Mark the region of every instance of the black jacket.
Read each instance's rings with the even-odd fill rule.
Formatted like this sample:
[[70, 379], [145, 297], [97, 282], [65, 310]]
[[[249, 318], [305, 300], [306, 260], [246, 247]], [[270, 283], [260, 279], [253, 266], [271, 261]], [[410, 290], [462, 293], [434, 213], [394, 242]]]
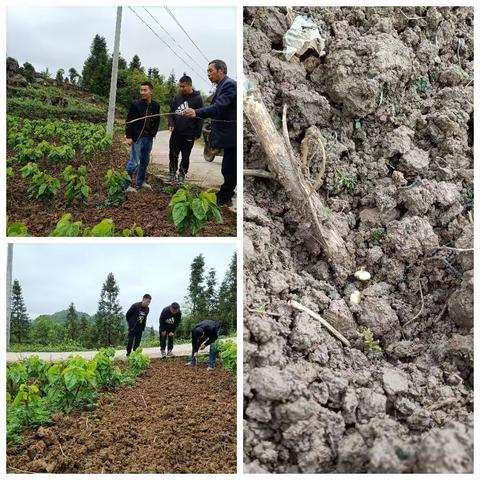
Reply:
[[[193, 353], [197, 352], [201, 344], [205, 342], [205, 347], [215, 342], [218, 338], [219, 325], [212, 320], [204, 320], [192, 328], [192, 345]], [[205, 335], [200, 339], [196, 333], [198, 328], [202, 329]]]
[[[131, 138], [135, 143], [141, 135], [145, 138], [145, 129], [150, 132], [149, 137], [153, 138], [157, 133], [160, 123], [160, 117], [158, 116], [153, 117], [126, 124], [125, 134], [126, 138]], [[127, 115], [127, 122], [149, 115], [156, 115], [160, 114], [160, 106], [157, 102], [153, 101], [149, 104], [142, 99], [132, 102], [132, 104]]]
[[198, 138], [201, 136], [203, 121], [201, 118], [188, 118], [180, 115], [182, 111], [188, 108], [197, 109], [203, 107], [203, 100], [199, 91], [194, 90], [190, 96], [185, 96], [181, 94], [175, 96], [170, 105], [170, 113], [175, 113], [168, 116], [168, 123], [169, 127], [173, 127], [176, 132], [181, 135], [188, 138]]
[[159, 321], [160, 323], [160, 331], [167, 329], [171, 331], [175, 332], [179, 325], [181, 320], [181, 311], [179, 310], [175, 315], [171, 313], [170, 306], [166, 306], [161, 312]]
[[137, 302], [132, 305], [126, 314], [127, 323], [130, 330], [134, 328], [138, 325], [142, 330], [145, 330], [147, 318], [149, 311], [149, 307], [142, 307], [142, 302]]
[[[196, 110], [196, 115], [201, 118], [212, 118], [212, 146], [218, 148], [231, 148], [236, 146], [236, 138], [237, 126], [236, 122], [237, 106], [237, 85], [235, 80], [226, 76], [218, 85], [215, 93], [210, 105]], [[220, 120], [227, 120], [226, 122]]]

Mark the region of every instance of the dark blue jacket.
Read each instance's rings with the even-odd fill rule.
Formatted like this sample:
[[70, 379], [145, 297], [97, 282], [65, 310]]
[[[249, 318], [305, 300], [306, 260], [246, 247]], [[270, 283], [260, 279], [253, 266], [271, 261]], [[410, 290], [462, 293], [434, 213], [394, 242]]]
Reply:
[[[212, 118], [212, 146], [216, 148], [231, 148], [236, 146], [236, 134], [237, 126], [236, 122], [237, 90], [237, 85], [235, 80], [226, 76], [218, 85], [215, 93], [210, 105], [195, 110], [197, 116], [201, 118]], [[214, 120], [229, 120], [226, 122]]]

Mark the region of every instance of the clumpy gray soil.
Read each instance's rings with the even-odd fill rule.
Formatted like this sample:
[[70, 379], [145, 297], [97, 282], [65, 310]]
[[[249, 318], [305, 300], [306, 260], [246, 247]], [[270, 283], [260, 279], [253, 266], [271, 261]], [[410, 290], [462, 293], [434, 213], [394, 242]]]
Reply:
[[[266, 105], [280, 129], [283, 103], [289, 105], [288, 128], [294, 151], [298, 153], [307, 128], [314, 125], [322, 131], [327, 158], [324, 182], [319, 191], [333, 224], [345, 242], [355, 266], [349, 277], [340, 276], [311, 234], [310, 219], [292, 208], [286, 192], [275, 180], [245, 177], [244, 227], [245, 303], [244, 370], [245, 472], [310, 473], [456, 473], [473, 471], [473, 251], [473, 176], [473, 8], [294, 8], [294, 13], [313, 17], [325, 41], [325, 55], [320, 57], [312, 51], [287, 63], [281, 53], [283, 35], [289, 27], [286, 9], [247, 7], [244, 11], [244, 66], [246, 75], [257, 84]], [[245, 124], [245, 167], [265, 169], [265, 157], [247, 120]], [[345, 347], [307, 313], [293, 311], [286, 303], [292, 298], [320, 314], [351, 341], [351, 348]], [[384, 351], [368, 353], [357, 332], [369, 328]], [[372, 275], [368, 282], [359, 282], [352, 274], [362, 266]], [[349, 297], [356, 288], [362, 292], [360, 304], [353, 304]], [[320, 158], [313, 159], [312, 172], [320, 165]]]

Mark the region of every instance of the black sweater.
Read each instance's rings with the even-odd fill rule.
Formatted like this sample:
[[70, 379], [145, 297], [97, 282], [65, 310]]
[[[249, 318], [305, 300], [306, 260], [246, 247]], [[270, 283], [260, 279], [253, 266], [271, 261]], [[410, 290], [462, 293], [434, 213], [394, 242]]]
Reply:
[[170, 105], [170, 113], [175, 113], [168, 116], [168, 121], [169, 127], [173, 127], [176, 133], [189, 138], [198, 138], [201, 136], [203, 121], [201, 118], [190, 118], [179, 115], [187, 108], [197, 109], [203, 107], [203, 100], [199, 91], [194, 90], [190, 96], [180, 94], [174, 97]]
[[143, 307], [141, 302], [137, 302], [132, 305], [129, 309], [126, 314], [127, 324], [128, 322], [129, 329], [134, 329], [137, 325], [143, 330], [141, 331], [145, 330], [147, 318], [149, 311], [149, 307]]
[[[200, 345], [204, 342], [206, 347], [215, 342], [218, 338], [219, 325], [212, 320], [204, 320], [192, 328], [192, 345], [193, 353], [196, 353], [199, 349]], [[198, 328], [202, 329], [205, 335], [200, 339], [196, 333]]]
[[175, 332], [179, 325], [181, 320], [181, 313], [180, 309], [174, 316], [171, 311], [169, 305], [162, 310], [159, 321], [160, 321], [160, 330], [162, 331], [168, 328], [168, 330]]
[[[151, 138], [156, 136], [160, 123], [160, 117], [158, 116], [148, 118], [136, 121], [132, 123], [127, 123], [125, 133], [126, 138], [131, 138], [135, 143], [142, 134], [143, 137], [147, 136]], [[160, 105], [153, 100], [149, 105], [145, 100], [141, 99], [132, 103], [127, 116], [127, 122], [149, 115], [158, 115], [160, 112]]]

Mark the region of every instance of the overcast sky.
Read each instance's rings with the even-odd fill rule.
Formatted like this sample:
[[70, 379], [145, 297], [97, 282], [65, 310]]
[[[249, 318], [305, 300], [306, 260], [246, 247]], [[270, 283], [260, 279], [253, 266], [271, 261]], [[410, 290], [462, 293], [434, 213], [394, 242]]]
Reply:
[[[109, 54], [113, 51], [116, 16], [116, 7], [54, 7], [12, 6], [7, 9], [7, 55], [15, 58], [22, 64], [27, 61], [33, 64], [37, 72], [48, 68], [54, 75], [59, 68], [63, 68], [66, 73], [71, 66], [81, 72], [95, 34], [105, 37]], [[185, 72], [192, 77], [195, 88], [208, 92], [211, 86], [206, 75], [207, 63], [198, 51], [169, 14], [164, 7], [146, 7], [152, 15], [199, 65], [198, 67], [168, 36], [142, 7], [134, 7], [136, 11], [180, 56], [197, 71], [198, 75], [171, 52], [135, 15], [128, 7], [123, 7], [120, 52], [128, 64], [135, 54], [139, 54], [143, 67], [157, 67], [162, 75], [168, 76], [173, 69], [177, 79]], [[227, 63], [229, 75], [236, 79], [236, 7], [169, 7], [172, 12], [204, 54], [211, 60], [217, 58], [222, 59]]]
[[222, 281], [236, 247], [230, 244], [201, 245], [197, 244], [166, 245], [150, 244], [57, 244], [15, 244], [13, 256], [13, 279], [19, 280], [28, 312], [32, 320], [41, 314], [51, 314], [67, 308], [72, 301], [78, 310], [94, 316], [97, 309], [101, 288], [109, 272], [113, 273], [120, 290], [120, 303], [125, 313], [132, 303], [139, 301], [146, 292], [152, 295], [148, 325], [158, 326], [158, 320], [162, 308], [176, 300], [182, 306], [186, 295], [189, 281], [191, 263], [194, 257], [201, 253], [205, 256], [206, 269], [214, 268], [217, 273], [217, 284]]

